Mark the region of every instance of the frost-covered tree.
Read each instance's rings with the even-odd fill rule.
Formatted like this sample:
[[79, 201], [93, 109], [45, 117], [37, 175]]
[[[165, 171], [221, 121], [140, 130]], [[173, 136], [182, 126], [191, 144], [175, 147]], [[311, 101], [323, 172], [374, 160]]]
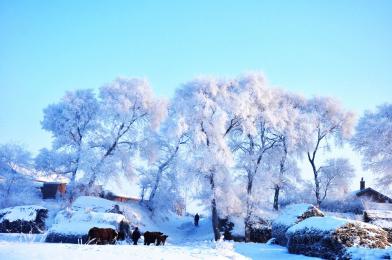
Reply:
[[238, 163], [237, 166], [246, 174], [246, 195], [245, 232], [245, 239], [249, 242], [251, 227], [253, 222], [254, 212], [256, 208], [254, 195], [254, 185], [256, 177], [260, 177], [263, 167], [267, 165], [267, 156], [278, 143], [279, 138], [275, 133], [275, 127], [280, 119], [279, 115], [275, 114], [278, 110], [277, 97], [272, 89], [266, 85], [265, 80], [261, 74], [249, 74], [239, 78], [236, 82], [238, 97], [237, 111], [240, 116], [240, 129], [239, 133], [234, 135], [232, 144], [237, 152]]
[[97, 126], [97, 122], [98, 102], [92, 90], [78, 90], [66, 93], [60, 102], [50, 105], [44, 109], [44, 118], [42, 122], [42, 128], [52, 133], [53, 143], [52, 150], [42, 149], [36, 159], [36, 163], [38, 168], [45, 171], [61, 173], [66, 174], [70, 174], [70, 181], [68, 187], [68, 192], [73, 198], [73, 189], [75, 185], [76, 176], [82, 165], [83, 153], [87, 152], [89, 148], [89, 140], [91, 133]]
[[211, 209], [212, 225], [215, 239], [218, 240], [220, 236], [218, 224], [219, 217], [226, 214], [225, 211], [229, 209], [228, 205], [235, 206], [232, 200], [235, 196], [235, 192], [230, 192], [233, 184], [231, 181], [230, 168], [234, 163], [234, 159], [230, 148], [228, 145], [228, 137], [230, 133], [238, 124], [238, 119], [235, 114], [230, 112], [233, 106], [231, 89], [232, 85], [230, 81], [223, 80], [219, 80], [212, 78], [199, 78], [183, 85], [176, 93], [174, 100], [174, 108], [179, 116], [183, 118], [183, 124], [187, 129], [188, 136], [191, 140], [187, 146], [188, 151], [187, 158], [192, 166], [191, 172], [196, 174], [200, 179], [205, 190], [206, 199], [211, 203]]
[[310, 134], [302, 137], [309, 142], [307, 146], [307, 157], [313, 173], [314, 181], [314, 189], [317, 205], [320, 206], [322, 199], [322, 195], [320, 175], [320, 168], [316, 160], [319, 151], [322, 149], [329, 151], [334, 143], [336, 147], [342, 145], [344, 141], [349, 139], [353, 130], [354, 116], [351, 112], [345, 111], [339, 102], [331, 98], [323, 97], [315, 97], [308, 101], [307, 109]]
[[336, 198], [343, 197], [347, 192], [350, 184], [355, 174], [353, 166], [349, 163], [348, 159], [342, 158], [335, 159], [330, 159], [325, 162], [325, 165], [321, 166], [319, 171], [320, 189], [321, 194], [320, 198], [320, 202], [324, 201], [327, 198], [332, 196]]
[[134, 174], [134, 165], [132, 161], [137, 153], [140, 143], [144, 141], [148, 133], [152, 129], [158, 129], [159, 125], [166, 115], [166, 102], [155, 97], [151, 88], [146, 80], [134, 78], [119, 78], [114, 81], [100, 88], [100, 107], [98, 120], [98, 124], [92, 136], [93, 140], [92, 145], [94, 148], [95, 163], [87, 176], [89, 187], [93, 186], [98, 177], [103, 183], [111, 177], [116, 177], [116, 174], [123, 174], [127, 177], [131, 178]]
[[392, 184], [392, 104], [385, 104], [378, 107], [376, 111], [366, 111], [357, 124], [355, 134], [351, 141], [353, 148], [359, 152], [363, 157], [362, 163], [365, 169], [369, 169], [378, 174], [378, 183], [386, 188]]
[[182, 172], [184, 163], [181, 157], [183, 155], [180, 148], [186, 144], [189, 140], [187, 129], [184, 125], [184, 120], [178, 117], [174, 110], [170, 108], [168, 117], [163, 123], [159, 132], [151, 132], [143, 147], [142, 152], [149, 154], [149, 163], [146, 169], [142, 170], [143, 176], [141, 183], [144, 188], [143, 192], [149, 191], [149, 196], [147, 202], [147, 206], [152, 210], [165, 208], [170, 210], [174, 209], [177, 203], [182, 200], [180, 191], [181, 185], [180, 180], [182, 176]]
[[22, 203], [27, 203], [24, 201], [30, 201], [37, 196], [37, 192], [32, 181], [35, 173], [32, 165], [31, 154], [21, 146], [16, 144], [2, 144], [0, 147], [0, 205], [3, 207], [16, 205]]

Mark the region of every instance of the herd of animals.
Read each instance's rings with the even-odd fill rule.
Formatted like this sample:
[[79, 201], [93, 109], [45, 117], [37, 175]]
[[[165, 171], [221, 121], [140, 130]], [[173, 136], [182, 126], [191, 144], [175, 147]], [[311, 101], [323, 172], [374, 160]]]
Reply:
[[[128, 222], [121, 221], [119, 227], [119, 232], [111, 228], [102, 228], [94, 227], [89, 230], [87, 244], [101, 244], [99, 245], [108, 244], [114, 244], [118, 241], [129, 240], [130, 238], [133, 242], [133, 245], [137, 245], [138, 241], [141, 237], [141, 233], [136, 226], [132, 233]], [[148, 245], [153, 244], [157, 246], [161, 245], [165, 245], [166, 239], [169, 237], [161, 232], [155, 232], [145, 231], [143, 235], [144, 239], [144, 245]], [[118, 205], [115, 205], [113, 209], [109, 212], [124, 214], [120, 210]], [[194, 217], [194, 224], [196, 227], [199, 225], [199, 221], [200, 217], [198, 213]]]
[[[137, 245], [139, 240], [141, 236], [141, 233], [137, 227], [134, 230], [131, 234], [127, 234], [126, 232], [122, 231], [117, 232], [117, 231], [111, 228], [102, 228], [94, 227], [89, 230], [87, 244], [97, 244], [101, 245], [106, 244], [115, 244], [119, 240], [124, 240], [128, 238], [132, 239], [134, 245]], [[144, 239], [144, 245], [148, 245], [153, 244], [157, 246], [161, 245], [165, 245], [165, 242], [168, 236], [163, 234], [162, 232], [153, 232], [147, 231], [143, 233]]]

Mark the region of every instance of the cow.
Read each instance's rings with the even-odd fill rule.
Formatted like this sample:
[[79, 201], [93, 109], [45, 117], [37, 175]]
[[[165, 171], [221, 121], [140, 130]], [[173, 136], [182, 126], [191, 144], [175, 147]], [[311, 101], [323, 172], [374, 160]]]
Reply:
[[157, 240], [157, 244], [155, 245], [159, 246], [160, 244], [165, 245], [165, 242], [168, 236], [166, 235], [161, 235], [159, 236], [158, 236]]
[[88, 235], [88, 244], [97, 244], [101, 245], [106, 244], [115, 244], [117, 239], [118, 235], [117, 231], [111, 228], [100, 228], [94, 227], [89, 230]]
[[144, 232], [144, 245], [150, 245], [151, 243], [157, 245], [157, 246], [161, 244], [164, 245], [167, 237], [168, 237], [167, 235], [163, 235], [163, 233], [161, 232], [151, 232], [148, 231]]

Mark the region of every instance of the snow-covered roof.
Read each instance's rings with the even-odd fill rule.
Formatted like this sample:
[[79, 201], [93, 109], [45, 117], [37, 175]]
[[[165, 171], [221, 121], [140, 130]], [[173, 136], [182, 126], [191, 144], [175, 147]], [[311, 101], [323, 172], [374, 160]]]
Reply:
[[286, 231], [289, 233], [294, 233], [297, 231], [305, 229], [314, 230], [325, 231], [329, 231], [334, 230], [344, 225], [350, 221], [346, 219], [345, 219], [327, 216], [323, 217], [311, 217], [306, 219], [291, 227]]
[[366, 216], [370, 219], [379, 219], [388, 220], [392, 221], [392, 211], [384, 210], [366, 210], [365, 212]]
[[380, 200], [383, 200], [383, 202], [392, 203], [392, 199], [385, 195], [369, 187], [362, 190], [360, 190], [356, 192], [356, 196], [360, 197], [362, 196], [366, 196], [370, 194], [376, 198]]
[[7, 220], [11, 222], [19, 220], [28, 221], [35, 221], [37, 216], [37, 210], [43, 209], [47, 209], [45, 208], [40, 206], [34, 205], [29, 205], [25, 206], [19, 206], [1, 209], [0, 212], [0, 216], [3, 216], [0, 218], [0, 222], [2, 222], [5, 220]]

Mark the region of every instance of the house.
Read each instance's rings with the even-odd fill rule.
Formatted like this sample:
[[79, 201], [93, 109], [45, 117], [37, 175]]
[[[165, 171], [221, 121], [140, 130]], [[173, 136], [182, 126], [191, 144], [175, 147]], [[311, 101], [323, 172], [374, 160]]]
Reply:
[[123, 195], [116, 194], [112, 192], [105, 192], [103, 198], [114, 201], [121, 202], [140, 202], [141, 200], [139, 198], [131, 197]]
[[42, 184], [41, 185], [40, 189], [42, 194], [42, 198], [45, 199], [56, 199], [57, 196], [64, 196], [66, 192], [66, 187], [67, 183], [65, 182], [50, 182], [38, 180], [35, 181]]
[[365, 182], [362, 177], [360, 183], [360, 190], [356, 192], [355, 196], [356, 195], [359, 198], [364, 201], [368, 201], [378, 203], [392, 203], [392, 199], [385, 195], [369, 187], [367, 188], [365, 188]]

